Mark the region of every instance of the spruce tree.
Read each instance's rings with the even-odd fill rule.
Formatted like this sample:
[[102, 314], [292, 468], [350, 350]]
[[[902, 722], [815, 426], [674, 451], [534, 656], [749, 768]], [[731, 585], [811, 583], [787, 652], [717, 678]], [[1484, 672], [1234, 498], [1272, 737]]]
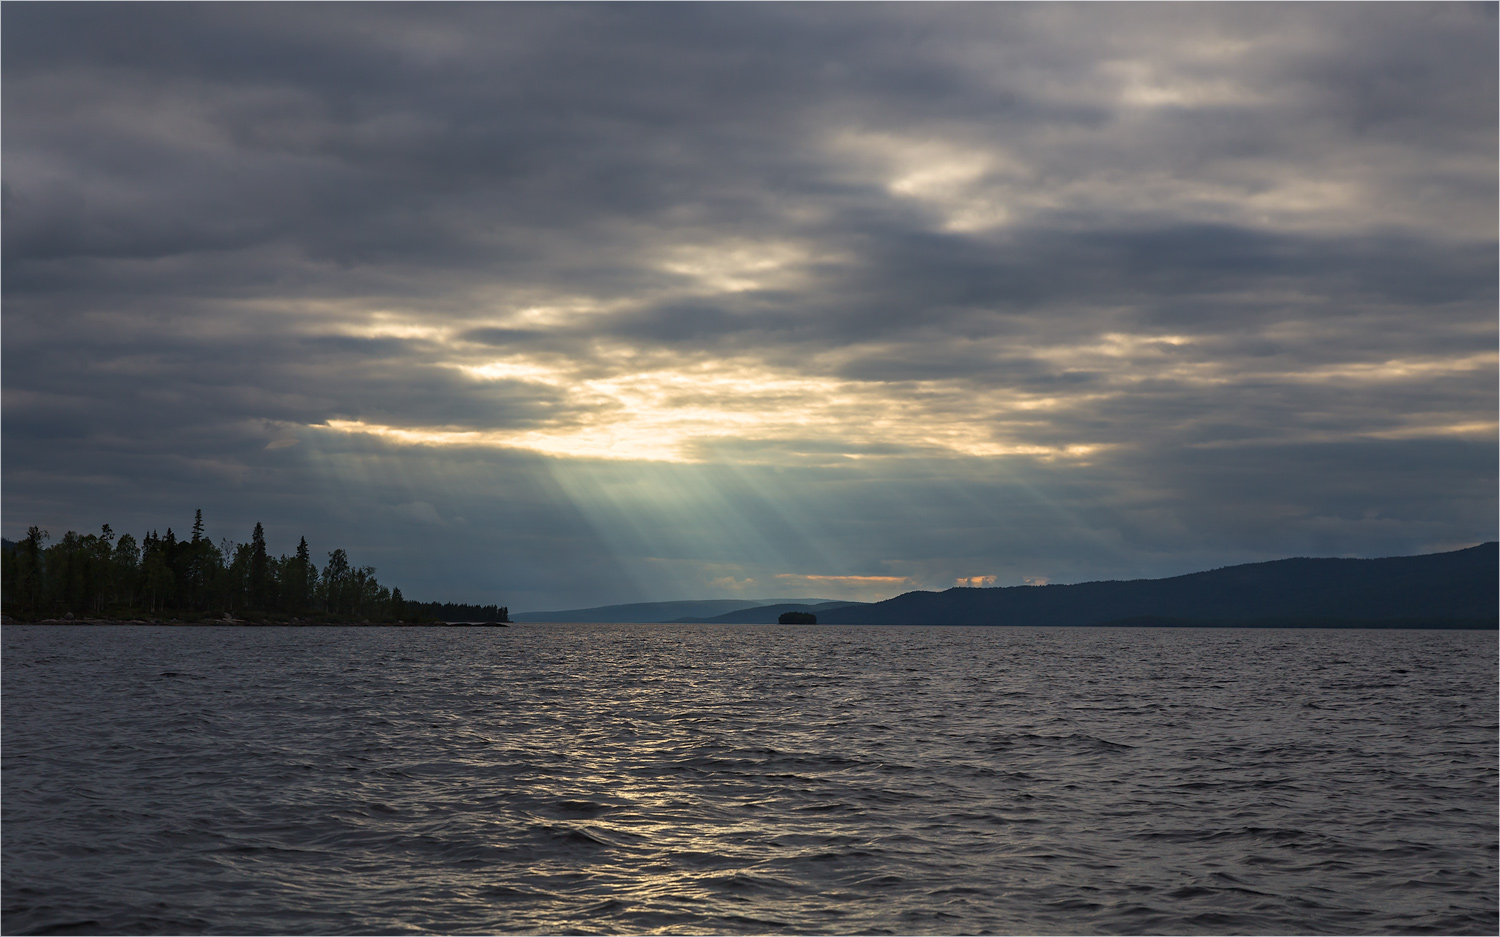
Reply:
[[288, 603], [292, 611], [300, 614], [310, 603], [310, 592], [314, 571], [310, 558], [310, 552], [306, 539], [302, 537], [291, 565], [288, 578], [290, 578]]
[[251, 608], [261, 610], [266, 608], [269, 589], [269, 561], [262, 523], [257, 522], [252, 533], [250, 561], [248, 575], [248, 601]]
[[206, 609], [207, 601], [205, 586], [208, 575], [207, 551], [212, 546], [203, 536], [204, 527], [201, 508], [196, 510], [188, 551], [186, 574], [186, 600], [195, 610], [202, 611]]

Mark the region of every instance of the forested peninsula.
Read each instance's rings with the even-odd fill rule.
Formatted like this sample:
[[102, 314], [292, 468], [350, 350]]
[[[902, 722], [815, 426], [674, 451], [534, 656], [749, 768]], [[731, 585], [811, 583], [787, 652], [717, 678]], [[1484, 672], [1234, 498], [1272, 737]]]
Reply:
[[0, 609], [7, 618], [18, 622], [100, 620], [157, 623], [184, 622], [284, 624], [379, 624], [508, 623], [507, 607], [407, 601], [400, 590], [379, 584], [374, 566], [355, 566], [343, 549], [332, 550], [320, 570], [303, 536], [294, 555], [272, 556], [267, 549], [263, 526], [257, 522], [247, 544], [224, 539], [216, 544], [204, 534], [202, 511], [197, 510], [190, 536], [179, 540], [170, 527], [162, 535], [153, 530], [138, 541], [129, 533], [116, 536], [108, 523], [96, 534], [81, 535], [71, 530], [51, 545], [48, 532], [32, 525], [20, 542], [4, 541], [0, 556]]

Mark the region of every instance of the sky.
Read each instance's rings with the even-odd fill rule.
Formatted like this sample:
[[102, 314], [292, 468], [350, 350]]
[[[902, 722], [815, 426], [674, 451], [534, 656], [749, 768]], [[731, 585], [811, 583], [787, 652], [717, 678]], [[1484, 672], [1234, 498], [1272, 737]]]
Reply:
[[1497, 31], [1496, 4], [1025, 5], [9, 4], [2, 7], [3, 266], [0, 522], [4, 532], [187, 529], [201, 507], [209, 536], [244, 542], [260, 520], [273, 552], [344, 550], [413, 599], [501, 603], [519, 611], [676, 599], [804, 596], [872, 601], [912, 590], [1163, 576], [1286, 556], [1386, 556], [1454, 549], [1497, 537]]

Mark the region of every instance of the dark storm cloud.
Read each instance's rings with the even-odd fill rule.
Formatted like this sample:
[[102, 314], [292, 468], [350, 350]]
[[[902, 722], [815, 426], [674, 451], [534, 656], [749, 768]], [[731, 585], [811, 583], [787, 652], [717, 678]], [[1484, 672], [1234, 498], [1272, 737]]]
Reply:
[[[1056, 571], [1128, 570], [1132, 544], [1160, 570], [1299, 549], [1344, 552], [1417, 549], [1493, 535], [1496, 161], [1495, 5], [350, 5], [10, 4], [3, 8], [5, 534], [31, 523], [90, 525], [121, 503], [171, 505], [191, 494], [244, 521], [261, 505], [362, 536], [405, 564], [372, 517], [450, 554], [497, 549], [548, 582], [534, 596], [579, 593], [577, 604], [698, 587], [687, 573], [621, 572], [600, 550], [708, 553], [702, 538], [640, 540], [638, 514], [587, 492], [626, 467], [584, 469], [471, 443], [610, 427], [633, 407], [756, 417], [735, 432], [661, 443], [724, 486], [701, 503], [717, 518], [801, 510], [836, 531], [794, 562], [850, 575], [884, 575], [872, 555], [928, 578], [967, 562], [1025, 574], [1017, 552], [1036, 547]], [[1051, 546], [1013, 531], [1044, 522], [1041, 506], [994, 518], [1011, 537], [960, 534], [970, 499], [1026, 497], [1067, 513]], [[802, 466], [794, 491], [753, 495], [710, 467], [759, 461]], [[838, 522], [852, 490], [911, 506], [881, 530]], [[539, 571], [545, 556], [615, 569], [594, 585]], [[339, 421], [430, 436], [357, 443], [319, 427]], [[854, 460], [890, 462], [887, 479], [842, 474]], [[436, 563], [422, 572], [434, 588], [471, 588]], [[683, 488], [685, 466], [631, 485]], [[925, 523], [933, 541], [905, 554], [901, 538]], [[332, 484], [346, 508], [308, 508]], [[490, 482], [502, 470], [531, 480], [513, 491]], [[494, 528], [535, 525], [504, 548]], [[981, 480], [1002, 469], [1019, 480], [1002, 491]], [[944, 469], [896, 469], [903, 452]], [[772, 570], [775, 550], [756, 546], [760, 570]], [[1083, 464], [1046, 461], [1073, 445]], [[962, 458], [925, 461], [947, 445]]]

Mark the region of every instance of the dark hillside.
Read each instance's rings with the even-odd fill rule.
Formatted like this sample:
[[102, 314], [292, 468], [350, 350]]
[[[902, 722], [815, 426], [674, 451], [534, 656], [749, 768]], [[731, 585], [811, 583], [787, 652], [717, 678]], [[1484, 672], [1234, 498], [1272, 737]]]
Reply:
[[675, 620], [679, 622], [721, 623], [726, 624], [755, 624], [776, 623], [781, 615], [787, 612], [807, 612], [822, 616], [826, 610], [856, 606], [861, 606], [867, 603], [839, 601], [831, 601], [817, 604], [799, 603], [788, 603], [768, 605], [739, 610], [711, 617], [686, 617]]
[[[829, 601], [817, 598], [740, 599], [699, 600], [635, 603], [568, 610], [527, 612], [514, 614], [511, 619], [518, 622], [656, 623], [667, 622], [699, 622], [720, 620], [718, 616], [741, 610], [779, 604], [815, 605]], [[774, 615], [768, 621], [776, 621]]]
[[938, 593], [913, 592], [871, 605], [830, 610], [819, 614], [819, 622], [835, 624], [1098, 625], [1130, 619], [1171, 619], [1180, 624], [1217, 624], [1239, 622], [1262, 624], [1389, 622], [1457, 626], [1496, 623], [1499, 555], [1495, 541], [1448, 553], [1376, 559], [1289, 559], [1243, 565], [1163, 579], [981, 589], [957, 588]]

